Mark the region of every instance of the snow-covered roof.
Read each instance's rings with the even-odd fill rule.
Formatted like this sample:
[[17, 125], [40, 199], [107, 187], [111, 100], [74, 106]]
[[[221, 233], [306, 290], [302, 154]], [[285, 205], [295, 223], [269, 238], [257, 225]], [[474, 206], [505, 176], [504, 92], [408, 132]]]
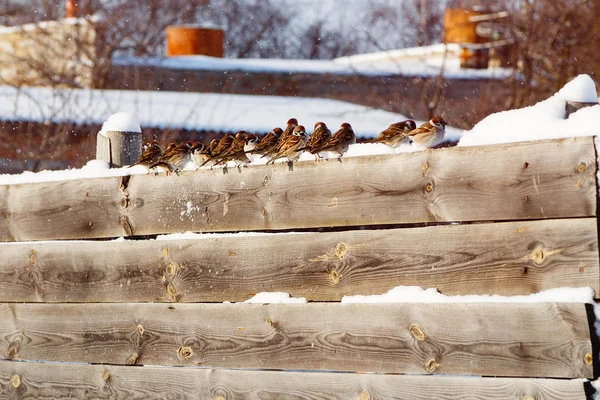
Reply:
[[435, 76], [439, 74], [444, 64], [444, 76], [448, 78], [467, 79], [485, 78], [502, 79], [511, 75], [512, 70], [504, 68], [472, 69], [460, 68], [459, 49], [458, 45], [452, 44], [447, 45], [438, 44], [436, 45], [357, 55], [329, 60], [260, 59], [239, 59], [219, 58], [204, 56], [184, 56], [165, 58], [150, 58], [122, 57], [113, 59], [116, 65], [133, 65], [171, 69], [186, 70], [264, 72], [267, 73], [303, 73], [353, 75], [394, 75], [417, 76]]
[[101, 124], [112, 114], [121, 111], [136, 115], [142, 127], [175, 128], [229, 132], [244, 130], [260, 133], [268, 133], [275, 127], [284, 125], [289, 118], [294, 117], [310, 131], [316, 121], [323, 121], [334, 130], [344, 122], [350, 122], [359, 137], [373, 137], [390, 124], [408, 118], [403, 115], [336, 100], [314, 98], [171, 92], [75, 89], [23, 88], [19, 91], [13, 87], [0, 86], [0, 120], [21, 120], [62, 122], [66, 121], [80, 124], [93, 123]]

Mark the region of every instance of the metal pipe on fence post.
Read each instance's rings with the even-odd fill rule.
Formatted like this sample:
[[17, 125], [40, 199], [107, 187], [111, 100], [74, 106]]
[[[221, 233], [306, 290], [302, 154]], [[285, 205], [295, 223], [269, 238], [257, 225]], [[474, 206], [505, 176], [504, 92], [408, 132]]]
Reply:
[[112, 115], [104, 124], [101, 131], [97, 135], [97, 144], [96, 159], [105, 161], [109, 163], [110, 167], [120, 167], [128, 165], [133, 165], [142, 152], [142, 140], [141, 129], [136, 117], [125, 113], [118, 113]]

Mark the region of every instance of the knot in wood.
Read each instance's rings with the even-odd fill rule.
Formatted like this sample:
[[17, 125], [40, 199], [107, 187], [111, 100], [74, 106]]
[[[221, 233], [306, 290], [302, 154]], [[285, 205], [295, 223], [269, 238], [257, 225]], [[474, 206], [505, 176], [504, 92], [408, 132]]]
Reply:
[[371, 400], [371, 397], [368, 391], [366, 390], [362, 390], [359, 396], [359, 399], [362, 400]]
[[427, 162], [426, 161], [422, 168], [423, 172], [423, 173], [425, 176], [429, 169], [429, 163]]
[[340, 242], [336, 247], [335, 249], [335, 253], [338, 258], [343, 259], [345, 256], [347, 252], [347, 247], [344, 242]]
[[410, 331], [413, 336], [414, 337], [419, 341], [423, 341], [426, 339], [426, 335], [423, 329], [417, 324], [412, 324], [410, 327]]
[[162, 255], [163, 257], [167, 257], [168, 256], [168, 252], [169, 252], [167, 247], [166, 247], [162, 249]]
[[215, 399], [216, 400], [225, 400], [226, 398], [222, 395], [217, 395]]
[[126, 360], [125, 364], [128, 365], [135, 365], [137, 362], [139, 358], [139, 354], [136, 352], [135, 352]]
[[593, 357], [590, 353], [586, 353], [584, 357], [584, 360], [587, 365], [592, 365], [593, 363]]
[[271, 318], [267, 318], [265, 321], [267, 325], [272, 326], [273, 324], [273, 320], [272, 322]]
[[540, 248], [536, 248], [533, 252], [531, 257], [534, 262], [538, 264], [542, 263], [544, 259], [544, 253], [542, 249]]
[[583, 173], [585, 171], [586, 167], [587, 166], [583, 163], [580, 163], [577, 168], [577, 170], [579, 173]]
[[528, 162], [524, 162], [523, 167], [523, 169], [527, 169], [529, 165], [529, 163]]
[[192, 357], [194, 353], [191, 347], [183, 346], [179, 348], [177, 352], [177, 355], [179, 359], [188, 359]]
[[137, 327], [137, 329], [140, 335], [143, 335], [144, 333], [144, 329], [142, 325], [140, 324], [138, 324]]
[[338, 284], [339, 282], [339, 275], [337, 271], [336, 270], [332, 270], [330, 274], [330, 277], [332, 281], [334, 284]]
[[11, 383], [14, 388], [18, 388], [21, 384], [21, 380], [19, 375], [15, 374], [16, 375], [12, 375], [10, 379], [11, 381]]
[[29, 259], [30, 265], [34, 265], [36, 261], [37, 256], [37, 252], [36, 251], [32, 249], [30, 253]]
[[431, 359], [426, 362], [426, 368], [428, 372], [433, 373], [437, 368], [441, 366], [439, 363], [438, 364], [434, 358]]
[[110, 378], [110, 374], [108, 370], [106, 369], [104, 369], [103, 375], [103, 379], [104, 381], [108, 381]]
[[528, 395], [524, 397], [523, 396], [523, 400], [535, 400], [532, 396]]
[[434, 188], [432, 183], [427, 183], [426, 188], [425, 186], [425, 190], [427, 193], [431, 193], [432, 192]]

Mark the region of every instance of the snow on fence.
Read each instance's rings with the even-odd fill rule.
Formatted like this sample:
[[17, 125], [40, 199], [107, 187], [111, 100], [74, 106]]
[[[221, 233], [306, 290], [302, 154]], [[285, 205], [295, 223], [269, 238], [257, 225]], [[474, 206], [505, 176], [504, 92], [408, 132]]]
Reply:
[[[594, 395], [593, 385], [578, 378], [597, 379], [598, 345], [592, 296], [587, 300], [547, 296], [543, 300], [491, 303], [487, 297], [456, 298], [446, 303], [415, 296], [414, 302], [397, 304], [339, 303], [344, 296], [382, 294], [400, 285], [436, 288], [445, 295], [525, 295], [565, 287], [589, 287], [600, 294], [597, 211], [596, 154], [593, 137], [577, 138], [351, 158], [339, 162], [297, 162], [292, 172], [285, 164], [254, 166], [225, 174], [220, 170], [184, 171], [181, 176], [145, 175], [0, 185], [0, 319], [0, 398], [45, 397], [132, 397], [243, 399], [295, 397], [370, 399], [392, 398], [585, 399]], [[287, 292], [301, 304], [249, 304], [239, 303], [259, 292]]]

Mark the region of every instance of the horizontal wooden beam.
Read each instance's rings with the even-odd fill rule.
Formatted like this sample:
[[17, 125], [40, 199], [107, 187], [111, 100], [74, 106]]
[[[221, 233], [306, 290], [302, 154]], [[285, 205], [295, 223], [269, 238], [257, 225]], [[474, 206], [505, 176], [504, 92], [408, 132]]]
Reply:
[[250, 371], [192, 368], [170, 368], [30, 363], [0, 361], [0, 399], [27, 398], [68, 398], [77, 399], [100, 398], [227, 399], [245, 400], [291, 398], [311, 400], [324, 399], [392, 399], [431, 400], [479, 399], [500, 400], [508, 399], [587, 400], [585, 386], [592, 386], [579, 380], [486, 378], [415, 376], [265, 371]]
[[292, 172], [286, 165], [252, 166], [239, 173], [233, 168], [225, 175], [221, 169], [185, 172], [180, 176], [161, 176], [136, 175], [125, 178], [105, 178], [0, 186], [0, 241], [16, 241], [54, 239], [98, 238], [190, 231], [207, 232], [250, 230], [278, 230], [306, 228], [455, 221], [514, 220], [596, 216], [596, 164], [593, 137], [580, 137], [538, 142], [517, 143], [482, 147], [462, 147], [392, 155], [347, 158], [341, 162], [297, 162]]
[[323, 303], [271, 305], [241, 304], [5, 304], [0, 304], [0, 354], [4, 359], [99, 363], [106, 364], [137, 364], [239, 368], [380, 372], [419, 374], [445, 374], [522, 377], [593, 378], [593, 353], [585, 304], [559, 303], [499, 304], [495, 303], [417, 304], [342, 304]]
[[591, 287], [600, 295], [600, 271], [596, 218], [460, 225], [451, 225], [404, 229], [343, 231], [339, 232], [291, 234], [267, 234], [258, 236], [208, 235], [195, 239], [113, 241], [0, 243], [0, 301], [9, 302], [203, 302], [244, 301], [257, 292], [287, 292], [296, 297], [304, 297], [311, 301], [339, 301], [344, 295], [384, 293], [398, 285], [432, 287], [448, 295], [473, 294], [526, 295], [558, 287]]

